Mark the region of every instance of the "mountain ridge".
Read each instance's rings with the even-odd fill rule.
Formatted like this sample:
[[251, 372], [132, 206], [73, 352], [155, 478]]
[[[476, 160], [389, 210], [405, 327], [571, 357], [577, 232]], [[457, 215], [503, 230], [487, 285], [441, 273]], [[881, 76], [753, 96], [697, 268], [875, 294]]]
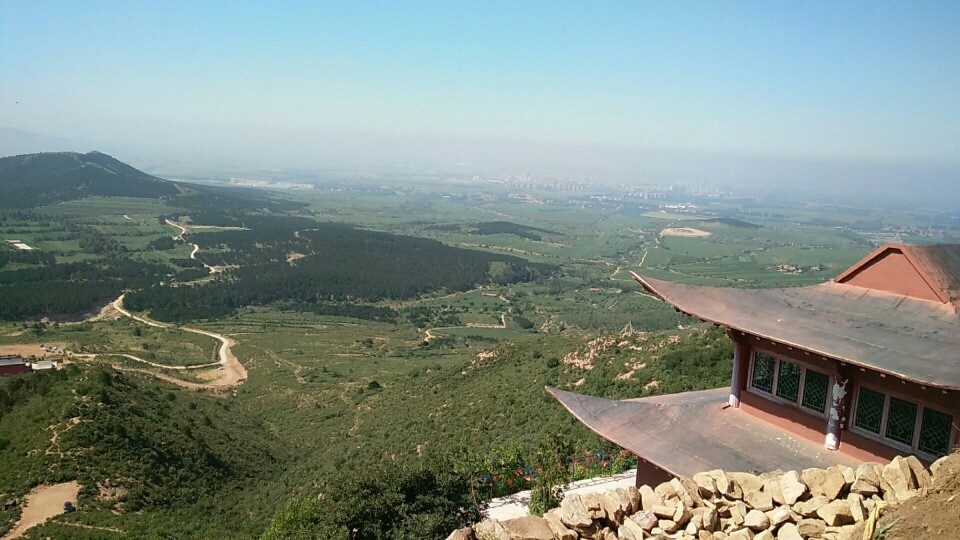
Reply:
[[18, 155], [0, 158], [0, 208], [21, 208], [38, 206], [93, 196], [114, 196], [156, 199], [175, 196], [183, 193], [186, 189], [172, 182], [145, 173], [109, 155], [96, 151], [86, 153], [72, 152], [47, 152]]

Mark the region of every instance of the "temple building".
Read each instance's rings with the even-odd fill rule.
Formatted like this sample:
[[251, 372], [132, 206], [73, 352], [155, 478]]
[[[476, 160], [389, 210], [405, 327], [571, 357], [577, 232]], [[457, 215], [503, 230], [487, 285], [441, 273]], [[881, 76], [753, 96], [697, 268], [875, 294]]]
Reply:
[[591, 430], [639, 456], [638, 483], [657, 482], [667, 477], [717, 469], [752, 471], [850, 465], [869, 460], [886, 462], [896, 455], [913, 454], [927, 463], [950, 452], [960, 441], [960, 245], [921, 245], [885, 244], [829, 282], [807, 287], [755, 290], [684, 285], [632, 274], [646, 291], [684, 313], [725, 328], [735, 347], [731, 387], [632, 400], [606, 400], [547, 387], [547, 391]]

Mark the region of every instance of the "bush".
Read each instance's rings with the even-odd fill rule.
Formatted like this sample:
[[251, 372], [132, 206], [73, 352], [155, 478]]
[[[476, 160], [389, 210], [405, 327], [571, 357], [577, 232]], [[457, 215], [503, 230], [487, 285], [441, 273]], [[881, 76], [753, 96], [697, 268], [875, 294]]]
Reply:
[[295, 538], [392, 539], [415, 539], [444, 538], [454, 529], [472, 524], [480, 519], [480, 501], [474, 498], [468, 476], [455, 472], [452, 463], [445, 458], [432, 461], [418, 461], [405, 463], [387, 463], [350, 474], [344, 474], [327, 485], [320, 496], [291, 501], [278, 513], [263, 536], [264, 540]]

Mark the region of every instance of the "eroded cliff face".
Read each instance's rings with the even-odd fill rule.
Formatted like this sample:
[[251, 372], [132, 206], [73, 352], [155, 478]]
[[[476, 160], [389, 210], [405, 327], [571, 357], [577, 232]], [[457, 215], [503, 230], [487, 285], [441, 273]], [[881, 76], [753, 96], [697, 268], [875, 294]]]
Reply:
[[[542, 517], [530, 516], [504, 521], [487, 520], [473, 527], [454, 531], [447, 540], [617, 540], [671, 539], [680, 540], [852, 540], [861, 536], [864, 525], [876, 527], [880, 515], [885, 511], [891, 515], [909, 507], [916, 507], [932, 497], [942, 505], [953, 505], [953, 514], [959, 514], [960, 453], [937, 460], [928, 470], [913, 456], [896, 458], [888, 464], [864, 463], [855, 469], [847, 466], [759, 474], [716, 470], [673, 479], [657, 486], [621, 488], [606, 493], [568, 494], [557, 508], [549, 511]], [[957, 527], [940, 524], [946, 533], [956, 534]], [[924, 529], [924, 534], [939, 534], [934, 530]], [[880, 519], [880, 528], [889, 519]], [[926, 514], [914, 510], [919, 518]]]

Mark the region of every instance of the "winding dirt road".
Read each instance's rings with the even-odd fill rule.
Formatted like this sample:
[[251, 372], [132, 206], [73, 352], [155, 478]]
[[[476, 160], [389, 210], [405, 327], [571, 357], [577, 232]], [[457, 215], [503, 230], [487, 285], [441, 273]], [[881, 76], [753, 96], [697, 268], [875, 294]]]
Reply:
[[[235, 339], [217, 333], [190, 327], [176, 327], [135, 315], [124, 308], [123, 303], [125, 294], [121, 294], [112, 304], [113, 308], [119, 313], [140, 323], [159, 328], [180, 330], [210, 337], [220, 342], [218, 353], [218, 362], [199, 366], [169, 366], [158, 364], [127, 354], [121, 353], [117, 354], [158, 368], [176, 370], [193, 370], [218, 366], [221, 372], [216, 378], [206, 383], [192, 383], [185, 381], [181, 381], [172, 377], [156, 375], [161, 378], [187, 388], [205, 387], [210, 388], [237, 386], [246, 380], [247, 373], [241, 362], [236, 357], [231, 350], [237, 343]], [[151, 373], [145, 370], [138, 370]]]

